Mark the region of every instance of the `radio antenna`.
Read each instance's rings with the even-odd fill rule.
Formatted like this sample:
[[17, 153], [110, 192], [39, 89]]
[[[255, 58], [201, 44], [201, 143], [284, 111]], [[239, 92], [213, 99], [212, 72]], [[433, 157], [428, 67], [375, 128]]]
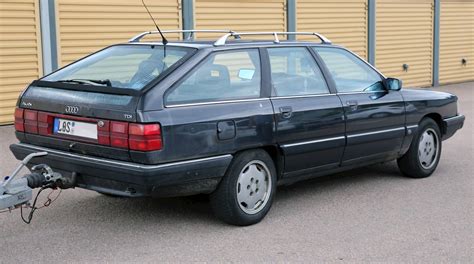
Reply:
[[163, 45], [165, 45], [169, 42], [168, 41], [163, 34], [156, 22], [148, 8], [144, 1], [145, 0], [142, 0], [142, 3], [150, 17], [159, 33], [161, 36]]

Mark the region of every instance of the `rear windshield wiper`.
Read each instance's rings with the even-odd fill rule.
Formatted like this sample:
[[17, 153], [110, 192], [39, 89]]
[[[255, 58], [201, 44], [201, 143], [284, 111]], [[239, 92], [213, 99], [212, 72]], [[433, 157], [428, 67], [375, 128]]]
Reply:
[[108, 79], [101, 80], [85, 79], [71, 79], [67, 80], [57, 80], [56, 82], [70, 83], [85, 84], [96, 84], [105, 85], [109, 87], [113, 86], [112, 85], [111, 81]]

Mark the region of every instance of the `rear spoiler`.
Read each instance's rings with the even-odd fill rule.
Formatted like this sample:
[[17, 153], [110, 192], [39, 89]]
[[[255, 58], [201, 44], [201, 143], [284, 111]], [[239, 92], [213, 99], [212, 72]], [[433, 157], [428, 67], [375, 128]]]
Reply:
[[55, 82], [46, 81], [38, 80], [34, 80], [29, 86], [34, 86], [52, 88], [56, 88], [70, 90], [90, 92], [109, 94], [122, 95], [136, 96], [140, 95], [143, 91], [127, 88], [123, 88], [103, 86], [86, 85], [80, 84], [75, 84]]

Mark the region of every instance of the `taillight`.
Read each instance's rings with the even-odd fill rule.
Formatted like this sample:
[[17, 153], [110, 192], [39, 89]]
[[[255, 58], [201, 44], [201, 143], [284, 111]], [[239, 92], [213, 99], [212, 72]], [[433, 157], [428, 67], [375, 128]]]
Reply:
[[24, 110], [24, 115], [23, 113], [24, 119], [24, 128], [25, 132], [30, 133], [37, 134], [38, 132], [38, 111], [30, 110]]
[[[76, 120], [83, 122], [88, 122], [92, 123], [97, 122], [97, 143], [101, 145], [139, 151], [150, 151], [161, 150], [163, 146], [161, 132], [161, 128], [159, 124], [142, 124], [103, 120], [99, 120], [87, 118], [77, 118], [50, 113], [26, 109], [16, 108], [14, 116], [15, 118], [15, 127], [16, 131], [47, 136], [65, 137], [64, 136], [53, 133], [54, 122], [55, 118], [62, 118]], [[95, 142], [88, 139], [83, 140], [92, 144]], [[77, 140], [81, 140], [79, 137]]]
[[110, 138], [111, 146], [114, 147], [123, 148], [127, 148], [129, 147], [128, 140], [128, 123], [122, 122], [116, 122], [112, 121], [110, 125]]
[[159, 124], [135, 124], [131, 123], [129, 126], [129, 148], [132, 150], [143, 151], [147, 151], [160, 150], [162, 147], [161, 129]]
[[41, 135], [48, 135], [52, 134], [52, 130], [54, 119], [54, 117], [45, 112], [38, 112], [38, 133]]
[[110, 121], [106, 121], [100, 120], [102, 121], [98, 121], [98, 143], [102, 145], [107, 145], [108, 147], [111, 143], [110, 142], [110, 136], [111, 138], [110, 131]]
[[24, 114], [24, 109], [20, 108], [16, 108], [15, 111], [14, 115], [15, 121], [14, 121], [15, 126], [15, 130], [20, 132], [24, 132], [25, 131], [24, 124], [24, 118], [23, 120]]

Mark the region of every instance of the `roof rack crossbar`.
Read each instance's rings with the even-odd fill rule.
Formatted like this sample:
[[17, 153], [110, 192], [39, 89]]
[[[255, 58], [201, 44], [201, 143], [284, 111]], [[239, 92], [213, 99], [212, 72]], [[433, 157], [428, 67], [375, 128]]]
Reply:
[[225, 45], [227, 40], [229, 37], [240, 38], [240, 36], [251, 35], [270, 35], [274, 36], [274, 43], [280, 43], [280, 41], [278, 37], [278, 35], [310, 35], [315, 36], [320, 39], [323, 44], [331, 44], [332, 42], [324, 36], [318, 33], [314, 32], [228, 32], [228, 33], [224, 35], [220, 38], [214, 43], [214, 46], [220, 46]]
[[[230, 34], [235, 33], [234, 31], [230, 30], [162, 30], [162, 33], [189, 33], [185, 40], [190, 40], [194, 38], [195, 33], [226, 33]], [[159, 34], [159, 32], [157, 31], [146, 31], [135, 36], [128, 41], [131, 42], [138, 42], [144, 37], [148, 35], [155, 34]], [[239, 38], [239, 36], [238, 35], [234, 35], [233, 34], [234, 38]]]

